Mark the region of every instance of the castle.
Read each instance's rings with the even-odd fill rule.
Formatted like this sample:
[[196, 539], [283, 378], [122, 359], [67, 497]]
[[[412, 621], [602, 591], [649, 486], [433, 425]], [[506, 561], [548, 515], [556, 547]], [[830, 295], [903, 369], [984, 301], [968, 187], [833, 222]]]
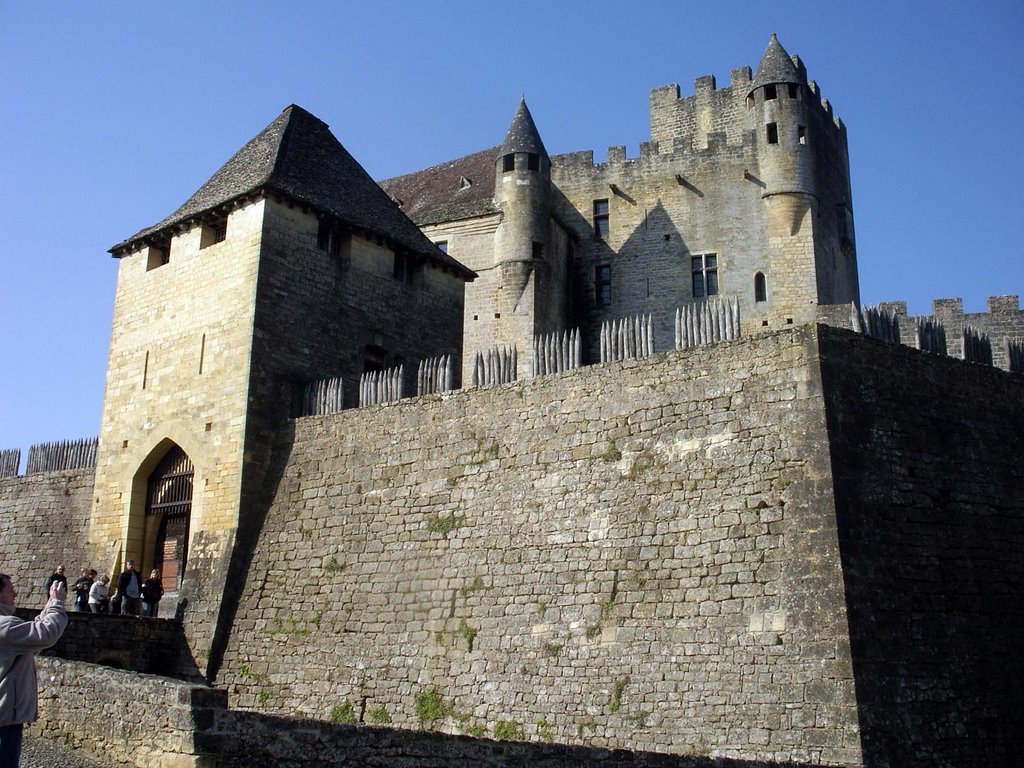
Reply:
[[[1010, 594], [1024, 582], [1021, 312], [1015, 297], [996, 297], [987, 315], [968, 316], [947, 301], [932, 318], [907, 318], [905, 304], [860, 309], [846, 130], [805, 70], [772, 36], [756, 70], [735, 69], [728, 88], [701, 77], [688, 98], [674, 84], [650, 92], [651, 137], [634, 159], [615, 146], [601, 164], [588, 152], [549, 156], [525, 100], [518, 105], [503, 144], [376, 184], [319, 119], [293, 104], [238, 152], [174, 213], [111, 248], [119, 269], [101, 433], [88, 465], [0, 480], [4, 563], [30, 574], [56, 559], [163, 569], [199, 669], [241, 708], [322, 717], [343, 704], [361, 720], [496, 735], [604, 746], [816, 764], [889, 765], [919, 755], [981, 755], [939, 737], [965, 719], [985, 731], [995, 756], [1017, 694], [987, 665], [1019, 641], [1024, 618]], [[61, 509], [70, 521], [65, 539], [35, 539], [28, 556], [39, 510]], [[875, 336], [990, 364], [977, 366], [850, 333], [851, 325]], [[992, 628], [985, 639], [939, 631], [942, 624]], [[894, 696], [877, 682], [888, 669], [907, 687]], [[935, 667], [935, 652], [959, 659], [955, 676]], [[881, 629], [893, 644], [875, 649], [869, 625]]]

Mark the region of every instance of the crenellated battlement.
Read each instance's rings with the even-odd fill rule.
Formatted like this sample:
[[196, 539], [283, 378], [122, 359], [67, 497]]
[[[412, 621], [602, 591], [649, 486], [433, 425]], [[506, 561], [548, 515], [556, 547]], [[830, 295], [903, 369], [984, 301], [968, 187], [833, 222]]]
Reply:
[[[1014, 294], [988, 296], [987, 303], [988, 311], [976, 313], [964, 313], [963, 298], [941, 298], [932, 300], [932, 316], [939, 318], [953, 318], [962, 317], [974, 319], [987, 317], [1000, 318], [1018, 318], [1024, 315], [1024, 310], [1021, 309], [1019, 296]], [[879, 302], [879, 307], [905, 317], [929, 317], [925, 315], [917, 316], [908, 316], [908, 303], [904, 300]]]
[[[715, 134], [723, 134], [730, 145], [743, 144], [745, 135], [753, 132], [759, 127], [750, 120], [748, 112], [754, 104], [750, 94], [753, 83], [748, 66], [732, 70], [732, 81], [728, 87], [718, 89], [713, 75], [695, 78], [692, 95], [680, 97], [680, 86], [675, 83], [654, 88], [649, 92], [651, 141], [660, 141], [663, 146], [672, 146], [672, 139], [682, 136], [697, 136], [696, 145], [703, 145]], [[846, 133], [842, 120], [833, 111], [831, 103], [823, 95], [816, 81], [810, 80], [805, 83], [809, 103], [818, 107], [808, 110], [808, 117], [816, 117], [816, 129], [833, 131], [837, 139]], [[793, 57], [801, 73], [805, 72], [797, 57]]]
[[1024, 345], [1024, 314], [1017, 295], [989, 296], [987, 312], [965, 313], [962, 298], [933, 299], [931, 315], [909, 315], [907, 302], [903, 300], [880, 302], [875, 308], [893, 319], [897, 341], [914, 346], [918, 329], [926, 325], [935, 328], [946, 340], [946, 354], [966, 359], [970, 356], [970, 346], [976, 342], [991, 348], [991, 365], [1019, 373], [1018, 357]]

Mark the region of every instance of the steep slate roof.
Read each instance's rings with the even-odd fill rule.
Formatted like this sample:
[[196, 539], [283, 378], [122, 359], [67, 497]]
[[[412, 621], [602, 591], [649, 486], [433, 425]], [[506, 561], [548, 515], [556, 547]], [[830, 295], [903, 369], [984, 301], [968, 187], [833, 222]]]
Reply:
[[531, 114], [525, 102], [525, 98], [522, 98], [518, 106], [500, 151], [502, 156], [516, 152], [525, 152], [547, 156], [547, 153]]
[[402, 211], [419, 226], [474, 217], [498, 212], [493, 199], [496, 175], [496, 162], [501, 152], [501, 147], [493, 147], [412, 173], [379, 182], [384, 191], [399, 201]]
[[801, 73], [792, 59], [779, 42], [775, 33], [772, 33], [770, 41], [761, 59], [751, 86], [751, 91], [768, 84], [787, 83], [805, 83], [805, 78]]
[[345, 224], [390, 241], [395, 247], [413, 252], [468, 279], [475, 277], [473, 272], [437, 248], [376, 184], [329, 130], [328, 125], [297, 105], [289, 105], [276, 119], [225, 163], [203, 186], [172, 214], [157, 224], [142, 230], [111, 249], [112, 255], [121, 256], [150, 236], [197, 218], [237, 199], [261, 192], [278, 194], [333, 216]]

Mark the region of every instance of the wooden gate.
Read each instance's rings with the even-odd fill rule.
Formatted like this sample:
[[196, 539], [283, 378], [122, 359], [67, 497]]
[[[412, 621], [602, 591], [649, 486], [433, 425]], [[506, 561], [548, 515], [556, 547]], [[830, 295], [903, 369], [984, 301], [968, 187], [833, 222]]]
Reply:
[[163, 458], [149, 478], [147, 495], [146, 516], [158, 519], [156, 542], [152, 560], [154, 568], [160, 569], [164, 589], [168, 592], [176, 592], [180, 586], [185, 573], [193, 486], [193, 464], [181, 448], [175, 446]]

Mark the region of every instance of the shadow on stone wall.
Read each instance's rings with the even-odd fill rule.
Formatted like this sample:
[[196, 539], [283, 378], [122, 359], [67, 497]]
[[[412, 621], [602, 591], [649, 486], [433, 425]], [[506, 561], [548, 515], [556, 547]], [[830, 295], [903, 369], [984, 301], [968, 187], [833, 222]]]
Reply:
[[266, 437], [267, 454], [264, 472], [248, 471], [243, 486], [243, 502], [239, 512], [235, 541], [229, 558], [221, 603], [212, 640], [206, 679], [212, 683], [217, 679], [238, 611], [245, 583], [252, 577], [252, 563], [266, 517], [274, 499], [294, 442], [295, 420], [290, 419], [278, 427], [275, 440], [271, 438], [276, 434], [271, 430]]
[[1015, 763], [1020, 733], [1024, 732], [1024, 662], [1019, 650], [1024, 646], [1024, 456], [1024, 390], [1010, 374], [897, 346], [857, 343], [841, 330], [823, 334], [822, 363], [835, 480], [838, 524], [865, 766], [944, 765], [1003, 766]]
[[637, 768], [795, 768], [799, 764], [723, 758], [695, 757], [536, 742], [500, 741], [426, 731], [403, 730], [376, 726], [358, 726], [226, 710], [215, 714], [208, 730], [196, 731], [196, 753], [214, 755], [217, 768], [250, 768], [270, 765], [280, 768], [320, 768], [324, 766], [358, 766], [362, 768], [391, 768], [404, 765], [419, 768], [503, 768], [528, 765], [537, 768], [588, 768], [592, 766], [629, 766]]

